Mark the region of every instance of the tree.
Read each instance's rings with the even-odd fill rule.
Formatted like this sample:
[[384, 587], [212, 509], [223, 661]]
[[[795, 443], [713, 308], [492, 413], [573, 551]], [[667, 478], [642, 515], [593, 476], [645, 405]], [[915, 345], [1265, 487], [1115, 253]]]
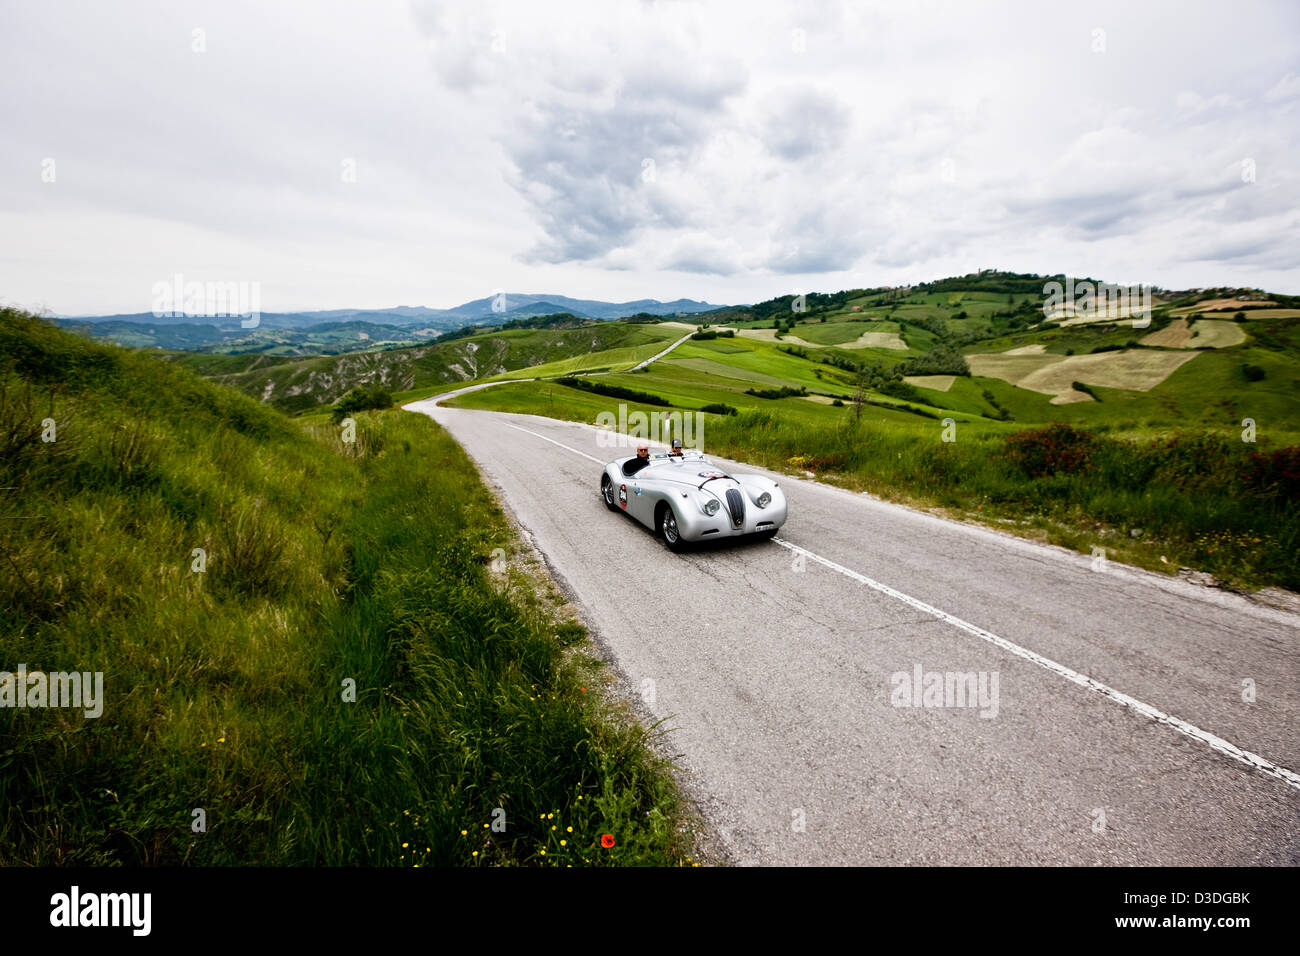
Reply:
[[870, 381], [870, 373], [865, 365], [860, 365], [855, 372], [853, 380], [854, 388], [852, 399], [855, 422], [860, 421], [862, 411]]

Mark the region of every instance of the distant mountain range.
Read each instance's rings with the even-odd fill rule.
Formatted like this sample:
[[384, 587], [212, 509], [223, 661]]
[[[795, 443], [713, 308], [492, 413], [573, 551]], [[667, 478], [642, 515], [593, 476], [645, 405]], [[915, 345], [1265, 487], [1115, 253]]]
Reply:
[[[610, 320], [643, 313], [666, 316], [704, 312], [722, 307], [700, 301], [680, 299], [669, 302], [647, 299], [619, 303], [577, 299], [555, 294], [548, 295], [504, 293], [470, 301], [449, 309], [403, 306], [379, 309], [342, 309], [300, 312], [262, 312], [260, 325], [270, 328], [301, 329], [324, 323], [363, 322], [386, 326], [445, 331], [473, 324], [497, 323], [516, 318], [568, 312], [583, 318]], [[116, 322], [155, 326], [203, 323], [222, 329], [240, 330], [238, 317], [170, 315], [159, 316], [146, 312], [141, 313], [67, 317], [60, 317], [60, 323]]]

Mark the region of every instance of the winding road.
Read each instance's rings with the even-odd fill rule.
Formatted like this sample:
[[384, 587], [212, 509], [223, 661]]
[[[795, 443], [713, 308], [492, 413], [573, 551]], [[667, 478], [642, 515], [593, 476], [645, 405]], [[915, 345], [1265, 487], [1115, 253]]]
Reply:
[[573, 598], [642, 715], [671, 729], [666, 739], [685, 788], [701, 809], [718, 854], [737, 864], [1213, 865], [1300, 864], [1300, 617], [1239, 596], [934, 516], [855, 493], [714, 458], [727, 469], [769, 474], [786, 489], [791, 517], [774, 542], [711, 545], [680, 556], [626, 516], [608, 512], [597, 494], [601, 466], [624, 452], [595, 427], [530, 416], [440, 407], [454, 392], [405, 407], [432, 416], [462, 444]]

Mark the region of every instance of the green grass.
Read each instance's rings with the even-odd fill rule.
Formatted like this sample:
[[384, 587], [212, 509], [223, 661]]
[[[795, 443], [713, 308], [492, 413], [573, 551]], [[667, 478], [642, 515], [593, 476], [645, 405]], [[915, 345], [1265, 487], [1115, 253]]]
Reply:
[[[1085, 551], [1094, 546], [1106, 547], [1113, 557], [1171, 570], [1183, 564], [1212, 572], [1231, 583], [1248, 586], [1275, 585], [1300, 590], [1300, 500], [1285, 493], [1267, 494], [1246, 480], [1251, 454], [1270, 448], [1243, 443], [1235, 432], [1176, 432], [1143, 441], [1101, 433], [1083, 433], [1089, 460], [1038, 476], [1018, 465], [1007, 441], [1016, 426], [977, 422], [958, 424], [955, 442], [942, 441], [942, 424], [883, 421], [864, 415], [862, 422], [812, 423], [751, 410], [709, 425], [706, 445], [716, 453], [782, 470], [811, 470], [833, 482], [893, 500], [939, 507]], [[1035, 431], [1035, 443], [1051, 444], [1051, 432]]]
[[[0, 549], [0, 669], [103, 671], [104, 714], [95, 720], [73, 710], [0, 709], [0, 865], [528, 865], [679, 864], [688, 859], [682, 803], [648, 736], [600, 691], [608, 680], [576, 623], [556, 618], [555, 602], [460, 447], [428, 418], [396, 410], [358, 413], [355, 443], [317, 417], [300, 423], [158, 358], [93, 344], [9, 309], [0, 316]], [[193, 809], [206, 810], [207, 832], [191, 832]], [[57, 425], [55, 442], [41, 441], [41, 420]], [[505, 832], [491, 829], [497, 807], [504, 810]], [[348, 680], [355, 681], [355, 703], [343, 699]], [[205, 551], [205, 568], [195, 571], [195, 548]], [[602, 833], [614, 834], [614, 848], [600, 847]]]

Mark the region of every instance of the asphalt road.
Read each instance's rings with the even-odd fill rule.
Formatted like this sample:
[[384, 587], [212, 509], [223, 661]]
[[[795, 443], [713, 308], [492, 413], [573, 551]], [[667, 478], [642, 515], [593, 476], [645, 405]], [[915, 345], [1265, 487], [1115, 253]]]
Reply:
[[[608, 512], [597, 494], [602, 464], [627, 452], [601, 445], [596, 428], [535, 417], [436, 407], [429, 401], [406, 406], [440, 421], [468, 451], [574, 599], [642, 713], [665, 721], [682, 780], [730, 861], [743, 864], [1128, 864], [1173, 865], [1300, 864], [1300, 640], [1300, 618], [1227, 593], [1111, 563], [1095, 571], [1093, 559], [789, 476], [772, 475], [787, 492], [791, 517], [775, 542], [712, 545], [679, 557], [627, 516]], [[973, 702], [924, 691], [932, 675], [975, 673], [985, 697]], [[764, 471], [714, 458], [730, 470]]]

